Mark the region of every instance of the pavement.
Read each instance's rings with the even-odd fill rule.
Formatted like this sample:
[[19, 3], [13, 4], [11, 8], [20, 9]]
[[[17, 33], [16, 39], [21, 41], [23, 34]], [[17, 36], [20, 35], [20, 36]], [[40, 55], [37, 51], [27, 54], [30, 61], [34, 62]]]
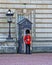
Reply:
[[0, 65], [52, 65], [52, 53], [35, 53], [33, 54], [0, 54]]

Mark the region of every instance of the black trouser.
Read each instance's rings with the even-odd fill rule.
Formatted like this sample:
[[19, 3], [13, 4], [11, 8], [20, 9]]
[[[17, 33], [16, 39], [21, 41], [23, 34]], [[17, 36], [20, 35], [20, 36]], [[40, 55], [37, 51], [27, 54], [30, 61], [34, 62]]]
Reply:
[[26, 54], [30, 54], [30, 44], [26, 44]]

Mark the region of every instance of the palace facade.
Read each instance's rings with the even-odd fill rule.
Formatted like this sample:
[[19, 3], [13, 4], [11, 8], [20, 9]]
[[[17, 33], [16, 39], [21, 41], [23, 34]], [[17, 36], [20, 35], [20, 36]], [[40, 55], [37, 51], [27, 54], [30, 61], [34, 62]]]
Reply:
[[[17, 51], [18, 49], [18, 42], [19, 38], [18, 40], [19, 35], [20, 35], [18, 31], [19, 31], [19, 28], [18, 23], [25, 18], [29, 20], [32, 24], [32, 27], [30, 31], [31, 31], [32, 41], [32, 43], [31, 48], [32, 52], [52, 52], [52, 1], [50, 0], [0, 0], [0, 53], [4, 53], [2, 52], [7, 53], [17, 53], [16, 49]], [[10, 42], [12, 41], [6, 41], [7, 39], [6, 38], [8, 37], [9, 27], [7, 20], [6, 13], [8, 10], [9, 9], [14, 12], [14, 15], [12, 19], [11, 28], [11, 35], [14, 41]], [[24, 35], [24, 31], [22, 29], [22, 35]], [[24, 45], [22, 46], [23, 48], [24, 50]]]

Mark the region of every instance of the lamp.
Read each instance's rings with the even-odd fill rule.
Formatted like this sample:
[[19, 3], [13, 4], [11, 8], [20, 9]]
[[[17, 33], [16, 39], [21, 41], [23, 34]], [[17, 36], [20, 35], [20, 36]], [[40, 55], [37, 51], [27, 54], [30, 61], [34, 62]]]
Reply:
[[9, 9], [6, 14], [7, 18], [7, 22], [9, 23], [9, 32], [7, 40], [8, 39], [13, 39], [11, 36], [11, 28], [12, 18], [14, 14], [10, 9]]

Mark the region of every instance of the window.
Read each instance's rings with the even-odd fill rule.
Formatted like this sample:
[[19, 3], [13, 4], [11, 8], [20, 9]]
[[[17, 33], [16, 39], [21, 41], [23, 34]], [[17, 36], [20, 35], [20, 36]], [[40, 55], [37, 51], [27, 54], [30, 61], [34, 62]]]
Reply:
[[18, 14], [18, 22], [19, 22], [24, 19], [24, 15], [22, 14]]

